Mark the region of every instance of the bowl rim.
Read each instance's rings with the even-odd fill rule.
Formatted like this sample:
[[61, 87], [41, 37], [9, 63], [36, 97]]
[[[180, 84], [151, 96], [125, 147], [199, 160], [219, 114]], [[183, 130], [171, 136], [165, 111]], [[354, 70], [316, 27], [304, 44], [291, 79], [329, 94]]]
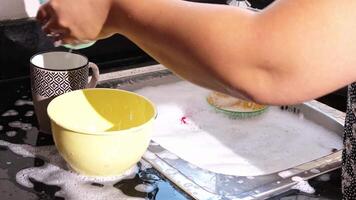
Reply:
[[[149, 125], [151, 122], [157, 118], [157, 110], [155, 104], [150, 100], [146, 97], [141, 95], [134, 92], [129, 91], [120, 89], [108, 88], [84, 88], [86, 89], [81, 89], [68, 92], [63, 94], [56, 97], [48, 104], [47, 109], [47, 113], [51, 122], [51, 123], [55, 123], [62, 128], [76, 133], [88, 135], [104, 136], [108, 136], [113, 135], [122, 134], [126, 132], [134, 132], [140, 129], [145, 126]], [[153, 110], [153, 115], [150, 119], [143, 123], [137, 126], [121, 130], [105, 131], [100, 131], [92, 132], [84, 131], [83, 129], [70, 127], [70, 126], [63, 125], [63, 124], [54, 119], [51, 109], [55, 103], [59, 99], [63, 98], [68, 95], [85, 91], [89, 91], [90, 90], [97, 90], [116, 91], [132, 94], [136, 96], [140, 97], [147, 101], [152, 106]]]
[[[207, 103], [216, 109], [220, 111], [221, 111], [233, 114], [251, 114], [260, 112], [267, 109], [268, 107], [268, 105], [261, 105], [261, 108], [253, 110], [247, 111], [232, 110], [223, 108], [216, 105], [211, 102], [210, 101], [211, 95], [217, 92], [214, 91], [210, 93], [206, 96], [206, 99]], [[251, 102], [252, 103], [256, 104], [257, 103]], [[243, 101], [245, 101], [244, 99]]]
[[217, 110], [230, 114], [251, 114], [258, 113], [267, 109], [269, 107], [266, 105], [265, 104], [262, 108], [251, 111], [235, 111], [221, 108], [216, 106], [212, 104], [208, 101], [207, 101], [209, 105], [210, 105], [216, 109]]

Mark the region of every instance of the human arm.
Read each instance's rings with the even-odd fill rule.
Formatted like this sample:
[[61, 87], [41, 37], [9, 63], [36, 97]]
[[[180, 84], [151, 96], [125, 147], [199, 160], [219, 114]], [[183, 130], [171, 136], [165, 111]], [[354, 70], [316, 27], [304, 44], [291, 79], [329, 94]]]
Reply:
[[[99, 29], [106, 32], [123, 34], [160, 62], [175, 72], [180, 76], [201, 86], [237, 96], [241, 95], [258, 103], [273, 104], [292, 104], [315, 98], [335, 90], [355, 80], [356, 70], [356, 56], [352, 56], [356, 49], [356, 20], [356, 4], [350, 0], [342, 2], [329, 1], [285, 0], [276, 2], [266, 9], [258, 13], [230, 6], [197, 4], [178, 0], [155, 0], [147, 1], [113, 0], [107, 15], [106, 20]], [[70, 31], [82, 26], [69, 24], [70, 20], [64, 20], [65, 24], [69, 29], [70, 37], [85, 39], [94, 39], [101, 35], [97, 31], [85, 30], [91, 34], [86, 35], [77, 31]], [[88, 21], [83, 24], [91, 23]]]

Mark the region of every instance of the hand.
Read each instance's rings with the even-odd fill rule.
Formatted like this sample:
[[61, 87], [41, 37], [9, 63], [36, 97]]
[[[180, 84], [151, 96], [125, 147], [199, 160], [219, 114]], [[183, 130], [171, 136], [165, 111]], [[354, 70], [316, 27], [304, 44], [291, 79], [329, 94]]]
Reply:
[[115, 33], [114, 29], [107, 21], [112, 5], [112, 0], [49, 0], [48, 2], [41, 6], [37, 14], [37, 18], [42, 25], [43, 31], [53, 37], [57, 41], [68, 44], [84, 43], [102, 38], [108, 37]]

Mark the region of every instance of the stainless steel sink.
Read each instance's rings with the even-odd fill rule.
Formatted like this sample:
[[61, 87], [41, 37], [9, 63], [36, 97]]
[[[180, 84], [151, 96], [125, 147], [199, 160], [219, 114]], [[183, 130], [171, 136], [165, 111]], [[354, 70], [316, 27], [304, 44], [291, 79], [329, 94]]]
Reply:
[[[154, 166], [158, 170], [174, 183], [194, 198], [199, 199], [265, 199], [269, 197], [275, 196], [291, 189], [297, 183], [291, 178], [297, 176], [305, 180], [307, 180], [336, 169], [340, 167], [341, 163], [341, 154], [342, 150], [338, 149], [326, 156], [271, 174], [251, 177], [226, 175], [211, 172], [197, 167], [180, 158], [170, 159], [165, 156], [160, 158], [160, 152], [164, 152], [173, 155], [170, 157], [176, 157], [173, 152], [168, 151], [158, 144], [152, 144], [144, 156], [144, 159]], [[148, 86], [155, 86], [179, 81], [180, 79], [164, 67], [160, 65], [154, 65], [141, 68], [126, 70], [113, 73], [102, 76], [102, 87], [118, 88], [128, 90], [136, 90]], [[303, 104], [290, 106], [282, 106], [281, 109], [295, 113], [303, 113], [305, 118], [328, 129], [342, 137], [345, 114], [324, 104], [315, 101], [311, 101]]]

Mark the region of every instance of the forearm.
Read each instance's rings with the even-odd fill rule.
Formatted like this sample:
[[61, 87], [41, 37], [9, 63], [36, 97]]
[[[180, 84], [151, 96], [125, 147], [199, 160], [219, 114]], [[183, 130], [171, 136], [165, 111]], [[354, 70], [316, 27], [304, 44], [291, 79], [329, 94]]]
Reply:
[[356, 80], [356, 12], [356, 1], [347, 0], [337, 1], [284, 0], [277, 1], [266, 9], [258, 13], [230, 6], [212, 5], [192, 3], [181, 0], [155, 0], [143, 1], [121, 0], [78, 0], [69, 7], [70, 0], [50, 0], [40, 8], [37, 18], [44, 24], [44, 32], [49, 33], [60, 33], [55, 39], [68, 43], [75, 41], [95, 40], [116, 33], [121, 33], [138, 45], [157, 60], [184, 78], [202, 86], [237, 96], [241, 95], [259, 103], [274, 104], [292, 104], [315, 98], [344, 86]]
[[[119, 5], [121, 13], [115, 19], [121, 18], [118, 31], [133, 41], [158, 61], [168, 67], [179, 75], [186, 79], [202, 86], [227, 93], [232, 93], [236, 96], [242, 95], [249, 98], [249, 82], [257, 70], [253, 70], [255, 50], [251, 48], [251, 42], [256, 41], [253, 29], [254, 29], [253, 21], [254, 13], [234, 7], [198, 4], [180, 1], [152, 0], [153, 1], [134, 2], [130, 2], [125, 5]], [[239, 68], [240, 73], [235, 73], [236, 68]], [[118, 0], [119, 4], [123, 2]]]
[[345, 0], [344, 5], [334, 1], [285, 0], [279, 1], [260, 13], [240, 9], [236, 7], [198, 4], [177, 0], [155, 0], [139, 2], [128, 0], [115, 0], [118, 12], [113, 12], [113, 19], [120, 19], [117, 23], [117, 31], [130, 39], [159, 61], [184, 78], [205, 87], [237, 96], [242, 95], [259, 103], [274, 104], [292, 104], [315, 98], [339, 88], [355, 80], [356, 76], [356, 59], [354, 55], [356, 51], [356, 30], [355, 15], [356, 3]]

